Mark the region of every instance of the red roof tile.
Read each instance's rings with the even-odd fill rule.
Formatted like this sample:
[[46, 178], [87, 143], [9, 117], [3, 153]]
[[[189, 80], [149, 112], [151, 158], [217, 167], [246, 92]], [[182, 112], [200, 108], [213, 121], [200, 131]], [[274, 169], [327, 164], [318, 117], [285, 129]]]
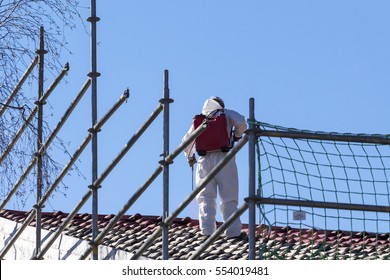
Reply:
[[[270, 227], [260, 224], [257, 228], [257, 256], [267, 259], [390, 259], [390, 233], [379, 234], [362, 232], [326, 231], [314, 229], [296, 229], [289, 227]], [[160, 224], [163, 218], [156, 216], [144, 216], [138, 214], [122, 216], [111, 232], [103, 238], [103, 245], [131, 252], [138, 250], [147, 238]], [[174, 219], [169, 231], [169, 251], [171, 259], [188, 259], [197, 248], [204, 243], [205, 237], [201, 236], [199, 229], [198, 221], [186, 217]], [[201, 255], [202, 259], [212, 260], [217, 259], [223, 260], [248, 259], [248, 240], [229, 239], [221, 237]], [[63, 233], [81, 239], [90, 240], [92, 235], [92, 217], [89, 213], [77, 214]], [[54, 230], [61, 225], [68, 214], [59, 212], [42, 212], [42, 228], [49, 230]], [[144, 252], [144, 256], [153, 259], [161, 259], [162, 238], [160, 237]], [[28, 212], [9, 210], [1, 210], [0, 217], [18, 222], [22, 222], [28, 216]], [[98, 215], [98, 225], [102, 230], [115, 215]], [[244, 224], [243, 231], [247, 231], [248, 226]], [[34, 220], [31, 225], [35, 225]]]

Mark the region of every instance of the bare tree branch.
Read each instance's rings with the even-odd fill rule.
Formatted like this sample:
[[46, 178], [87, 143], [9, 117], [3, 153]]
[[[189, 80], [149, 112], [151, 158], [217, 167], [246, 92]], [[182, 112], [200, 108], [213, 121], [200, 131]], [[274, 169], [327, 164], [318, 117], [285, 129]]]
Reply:
[[[28, 97], [20, 90], [10, 104], [4, 104], [20, 78], [36, 54], [39, 44], [39, 30], [42, 25], [45, 29], [45, 47], [49, 54], [45, 56], [45, 68], [54, 76], [61, 70], [62, 66], [60, 59], [62, 50], [71, 51], [67, 49], [66, 33], [74, 29], [77, 23], [81, 23], [85, 27], [79, 13], [79, 2], [75, 0], [0, 0], [0, 108], [6, 105], [7, 109], [0, 119], [0, 155], [2, 155], [7, 146], [13, 138], [20, 127], [25, 122], [26, 117], [34, 106], [33, 102], [36, 101], [36, 97]], [[36, 120], [34, 120], [18, 141], [10, 153], [0, 165], [0, 199], [5, 197], [36, 153]], [[45, 188], [49, 185], [63, 166], [47, 154], [44, 158], [44, 164]], [[35, 186], [34, 174], [31, 175], [23, 186], [17, 193], [18, 200], [17, 204], [22, 207]], [[56, 147], [61, 149], [67, 154], [65, 142], [57, 138]], [[50, 132], [49, 125], [45, 123], [43, 131], [45, 138]], [[36, 75], [32, 74], [29, 81], [36, 79]]]

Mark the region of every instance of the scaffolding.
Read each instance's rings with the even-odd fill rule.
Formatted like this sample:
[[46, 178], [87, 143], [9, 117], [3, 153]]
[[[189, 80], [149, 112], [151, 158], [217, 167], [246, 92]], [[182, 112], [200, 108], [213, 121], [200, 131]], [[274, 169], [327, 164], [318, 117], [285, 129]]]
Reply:
[[[248, 143], [248, 158], [249, 172], [248, 195], [236, 212], [226, 221], [191, 255], [190, 259], [198, 259], [201, 255], [231, 224], [238, 217], [242, 215], [248, 210], [249, 228], [248, 234], [249, 254], [248, 259], [252, 260], [262, 258], [256, 252], [257, 225], [256, 220], [256, 206], [265, 204], [278, 205], [289, 205], [345, 209], [355, 209], [390, 213], [390, 208], [386, 206], [346, 204], [301, 200], [281, 199], [263, 197], [258, 192], [256, 183], [258, 175], [256, 169], [258, 139], [262, 137], [282, 137], [295, 139], [300, 138], [318, 139], [336, 141], [350, 141], [370, 143], [390, 144], [389, 138], [370, 136], [355, 136], [347, 135], [317, 134], [302, 132], [271, 131], [262, 129], [256, 121], [255, 114], [255, 98], [249, 98], [249, 127], [240, 141], [228, 152], [224, 158], [196, 187], [180, 205], [170, 214], [169, 197], [169, 167], [177, 156], [207, 128], [207, 120], [193, 132], [189, 138], [178, 146], [173, 152], [169, 152], [169, 141], [170, 105], [174, 100], [170, 98], [169, 81], [169, 71], [164, 69], [163, 95], [156, 108], [145, 122], [130, 138], [125, 146], [99, 176], [97, 159], [98, 147], [98, 134], [104, 125], [116, 111], [130, 97], [130, 92], [127, 88], [110, 110], [98, 121], [97, 116], [97, 79], [101, 74], [97, 71], [96, 58], [96, 23], [100, 20], [96, 15], [96, 1], [91, 0], [91, 16], [87, 19], [91, 24], [91, 70], [87, 80], [46, 141], [42, 140], [42, 134], [38, 133], [38, 143], [36, 155], [32, 160], [0, 206], [0, 211], [5, 207], [35, 165], [41, 170], [42, 164], [41, 158], [64, 124], [88, 89], [91, 87], [91, 99], [92, 125], [83, 141], [46, 192], [42, 194], [41, 183], [41, 171], [37, 173], [37, 201], [32, 210], [1, 251], [0, 258], [5, 258], [7, 253], [34, 218], [36, 219], [36, 247], [32, 259], [44, 259], [45, 254], [86, 202], [92, 197], [92, 239], [87, 250], [83, 253], [80, 259], [87, 259], [92, 253], [92, 259], [98, 259], [98, 249], [104, 238], [161, 173], [163, 174], [163, 198], [162, 221], [159, 228], [144, 242], [141, 248], [133, 255], [132, 259], [138, 259], [157, 237], [162, 236], [162, 259], [169, 260], [169, 246], [168, 231], [170, 225], [200, 192], [244, 146]], [[98, 231], [98, 206], [97, 202], [98, 192], [103, 182], [161, 113], [163, 113], [163, 146], [162, 159], [152, 174], [133, 194], [102, 231]], [[63, 222], [42, 245], [40, 217], [41, 210], [52, 194], [86, 148], [92, 142], [92, 182], [85, 194]], [[42, 120], [43, 106], [51, 93], [69, 70], [68, 63], [46, 92], [43, 92], [44, 68], [44, 62], [43, 27], [41, 33], [41, 44], [36, 56], [11, 94], [5, 104], [9, 105], [25, 80], [35, 66], [39, 63], [39, 93], [35, 108], [9, 144], [0, 158], [1, 164], [37, 113]], [[7, 107], [0, 107], [0, 116]], [[42, 131], [41, 125], [38, 125], [38, 130]]]
[[[44, 31], [42, 26], [40, 33], [40, 48], [36, 51], [37, 55], [1, 109], [2, 115], [34, 68], [38, 64], [39, 68], [38, 83], [38, 99], [35, 103], [36, 105], [25, 122], [11, 141], [0, 158], [0, 162], [5, 159], [34, 117], [38, 113], [38, 123], [37, 152], [19, 179], [13, 186], [0, 206], [0, 211], [4, 208], [35, 166], [37, 166], [37, 202], [27, 217], [0, 253], [0, 258], [4, 258], [9, 250], [34, 218], [36, 219], [36, 248], [32, 259], [43, 259], [46, 252], [85, 203], [92, 197], [92, 239], [90, 248], [84, 253], [81, 259], [86, 259], [91, 252], [93, 260], [98, 258], [98, 246], [102, 239], [156, 178], [163, 172], [163, 210], [161, 228], [145, 243], [144, 249], [161, 233], [163, 239], [162, 254], [164, 259], [168, 259], [168, 233], [169, 225], [212, 178], [247, 142], [246, 137], [229, 153], [224, 161], [219, 164], [206, 180], [191, 193], [188, 198], [169, 216], [169, 167], [173, 160], [198, 136], [208, 127], [206, 122], [198, 128], [188, 140], [184, 142], [171, 153], [169, 151], [169, 106], [173, 101], [169, 95], [169, 70], [164, 70], [164, 84], [163, 97], [155, 110], [137, 132], [132, 136], [123, 149], [106, 169], [98, 177], [98, 134], [104, 124], [129, 96], [129, 90], [127, 90], [101, 120], [97, 122], [97, 78], [101, 76], [97, 69], [97, 24], [100, 19], [96, 14], [96, 0], [91, 0], [91, 16], [87, 19], [91, 27], [91, 70], [88, 74], [88, 79], [47, 140], [43, 143], [42, 134], [42, 127], [43, 107], [52, 92], [69, 70], [69, 64], [65, 65], [63, 70], [58, 77], [45, 93], [43, 92], [44, 72], [44, 57], [47, 52], [44, 48]], [[98, 192], [100, 185], [162, 111], [163, 113], [163, 159], [148, 180], [136, 191], [111, 222], [102, 232], [98, 233]], [[92, 182], [88, 190], [55, 233], [41, 246], [41, 212], [46, 202], [90, 142], [92, 150], [91, 156], [92, 160]], [[91, 102], [92, 126], [88, 131], [87, 135], [68, 162], [48, 189], [44, 195], [42, 191], [42, 157], [89, 87], [91, 87]]]

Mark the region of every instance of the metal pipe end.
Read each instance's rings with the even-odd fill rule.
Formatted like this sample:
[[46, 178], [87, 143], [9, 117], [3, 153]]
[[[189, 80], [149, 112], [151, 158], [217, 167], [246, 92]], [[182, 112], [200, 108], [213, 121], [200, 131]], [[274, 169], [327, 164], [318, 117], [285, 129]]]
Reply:
[[127, 97], [128, 99], [130, 95], [130, 91], [128, 87], [124, 92], [123, 95], [123, 97], [127, 99]]

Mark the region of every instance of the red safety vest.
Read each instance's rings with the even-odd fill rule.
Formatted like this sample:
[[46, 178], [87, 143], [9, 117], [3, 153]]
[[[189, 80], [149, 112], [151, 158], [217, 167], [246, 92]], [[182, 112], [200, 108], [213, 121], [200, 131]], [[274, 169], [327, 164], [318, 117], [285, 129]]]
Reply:
[[[224, 113], [217, 113], [212, 116], [208, 118], [208, 126], [203, 133], [200, 134], [195, 141], [195, 147], [197, 152], [200, 156], [205, 154], [210, 151], [221, 151], [226, 152], [230, 150], [231, 146], [230, 139], [227, 130], [227, 122], [226, 117]], [[193, 118], [193, 124], [195, 129], [202, 124], [206, 117], [206, 116], [201, 114], [197, 115]]]

